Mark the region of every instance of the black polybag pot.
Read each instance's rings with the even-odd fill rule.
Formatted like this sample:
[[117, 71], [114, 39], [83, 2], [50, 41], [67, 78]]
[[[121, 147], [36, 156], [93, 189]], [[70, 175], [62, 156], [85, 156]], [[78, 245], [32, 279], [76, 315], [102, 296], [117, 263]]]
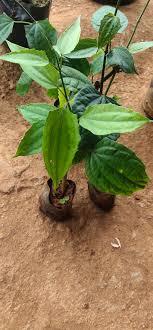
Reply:
[[[48, 3], [44, 6], [39, 7], [33, 5], [31, 0], [26, 0], [20, 1], [20, 4], [24, 6], [25, 10], [14, 0], [0, 0], [0, 13], [5, 13], [14, 20], [21, 21], [29, 22], [33, 22], [32, 16], [36, 21], [42, 20], [48, 18], [51, 1], [52, 0], [48, 0]], [[20, 45], [24, 47], [28, 47], [27, 39], [26, 39], [24, 26], [26, 25], [24, 24], [14, 24], [13, 33], [9, 36], [8, 40], [12, 42]]]
[[[104, 5], [116, 5], [117, 4], [117, 0], [94, 0], [94, 1]], [[121, 6], [127, 5], [137, 0], [121, 0], [120, 3]]]

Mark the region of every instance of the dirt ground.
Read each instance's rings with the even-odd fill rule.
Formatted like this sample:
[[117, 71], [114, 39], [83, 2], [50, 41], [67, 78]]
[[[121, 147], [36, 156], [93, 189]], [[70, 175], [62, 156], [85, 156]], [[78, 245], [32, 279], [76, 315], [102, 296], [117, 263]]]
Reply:
[[[151, 181], [146, 189], [137, 193], [130, 197], [118, 197], [114, 209], [109, 213], [104, 213], [97, 209], [89, 200], [86, 181], [82, 166], [77, 166], [71, 170], [70, 177], [77, 182], [77, 192], [74, 202], [74, 217], [65, 223], [55, 223], [40, 213], [38, 207], [38, 198], [47, 177], [42, 161], [41, 156], [13, 159], [19, 139], [28, 126], [16, 110], [16, 105], [31, 102], [42, 102], [47, 99], [43, 91], [34, 85], [27, 97], [21, 98], [15, 94], [15, 83], [20, 73], [16, 66], [0, 62], [0, 203], [0, 255], [0, 330], [110, 330], [153, 329], [153, 216], [153, 143], [153, 126], [148, 126], [132, 134], [123, 136], [122, 141], [133, 149], [145, 162]], [[137, 111], [142, 111], [140, 106], [147, 85], [152, 77], [153, 67], [153, 49], [136, 56], [136, 62], [139, 75], [125, 77], [123, 73], [114, 84], [110, 92], [121, 96], [123, 105], [134, 107]], [[51, 17], [53, 24], [61, 30], [77, 16], [82, 14], [82, 25], [85, 29], [82, 35], [95, 36], [88, 19], [99, 5], [89, 0], [80, 1], [56, 0], [52, 6]], [[134, 40], [152, 40], [152, 24], [153, 0], [150, 5]], [[123, 9], [129, 18], [131, 28], [145, 1], [138, 0], [133, 4]], [[111, 243], [116, 236], [122, 244], [120, 249], [112, 248]], [[127, 34], [122, 39], [127, 39]]]

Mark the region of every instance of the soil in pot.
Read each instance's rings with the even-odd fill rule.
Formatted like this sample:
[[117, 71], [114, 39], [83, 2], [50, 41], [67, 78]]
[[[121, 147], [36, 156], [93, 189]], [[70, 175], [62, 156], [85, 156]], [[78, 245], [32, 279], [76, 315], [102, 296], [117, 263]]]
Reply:
[[95, 188], [92, 184], [88, 183], [88, 189], [90, 198], [94, 203], [94, 204], [100, 208], [105, 211], [109, 211], [113, 208], [115, 201], [115, 195], [109, 194], [110, 193], [101, 192]]
[[151, 82], [146, 94], [143, 102], [142, 105], [143, 110], [148, 118], [153, 119], [153, 77], [151, 81]]
[[40, 209], [44, 214], [58, 221], [62, 221], [67, 220], [68, 217], [71, 216], [72, 212], [72, 204], [74, 196], [76, 191], [76, 187], [75, 183], [71, 180], [66, 180], [64, 195], [63, 196], [59, 190], [55, 195], [53, 192], [52, 183], [52, 181], [53, 180], [49, 179], [42, 192], [39, 199]]

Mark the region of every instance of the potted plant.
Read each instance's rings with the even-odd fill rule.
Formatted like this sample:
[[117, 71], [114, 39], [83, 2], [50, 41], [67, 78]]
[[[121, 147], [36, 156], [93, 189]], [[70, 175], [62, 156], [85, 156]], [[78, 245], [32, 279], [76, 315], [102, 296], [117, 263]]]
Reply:
[[48, 18], [49, 14], [50, 5], [51, 1], [49, 0], [43, 0], [45, 1], [37, 0], [21, 0], [1, 0], [0, 5], [0, 14], [4, 13], [9, 17], [5, 18], [4, 22], [9, 25], [9, 29], [7, 29], [9, 40], [15, 43], [25, 47], [28, 47], [27, 38], [26, 40], [25, 34], [25, 30], [24, 28], [27, 23], [32, 22], [33, 22], [33, 16], [35, 20], [42, 20]]
[[[145, 167], [141, 160], [128, 148], [117, 142], [119, 134], [131, 132], [145, 124], [150, 122], [149, 119], [130, 109], [118, 105], [115, 98], [107, 95], [116, 74], [122, 71], [128, 74], [136, 73], [134, 62], [132, 54], [152, 46], [153, 44], [145, 42], [141, 43], [131, 43], [137, 27], [140, 21], [140, 17], [137, 22], [127, 46], [112, 47], [112, 41], [116, 34], [121, 32], [127, 27], [127, 19], [124, 14], [119, 11], [117, 5], [116, 9], [107, 6], [102, 8], [100, 15], [94, 14], [92, 20], [93, 25], [98, 31], [98, 39], [80, 39], [80, 17], [59, 36], [56, 31], [48, 21], [35, 22], [26, 29], [26, 35], [29, 45], [34, 49], [27, 49], [8, 42], [11, 52], [0, 57], [0, 59], [20, 64], [23, 72], [17, 86], [17, 91], [23, 96], [28, 90], [32, 80], [38, 83], [47, 90], [48, 95], [52, 100], [56, 100], [56, 106], [51, 104], [30, 104], [19, 107], [19, 111], [31, 125], [19, 145], [16, 156], [24, 156], [42, 152], [45, 165], [49, 175], [48, 185], [40, 198], [40, 207], [44, 212], [60, 219], [65, 219], [70, 212], [75, 191], [75, 185], [67, 179], [69, 170], [73, 164], [84, 160], [87, 179], [89, 183], [89, 192], [92, 200], [104, 209], [110, 209], [113, 204], [115, 195], [129, 195], [138, 190], [144, 188], [148, 181], [148, 177], [145, 171]], [[84, 58], [91, 69], [88, 76], [74, 68], [77, 63], [70, 60], [76, 60], [78, 64]], [[94, 76], [101, 72], [101, 79], [97, 81]], [[143, 10], [142, 16], [149, 3], [149, 0]], [[108, 84], [105, 90], [104, 85], [108, 80]], [[88, 60], [90, 57], [90, 65]]]

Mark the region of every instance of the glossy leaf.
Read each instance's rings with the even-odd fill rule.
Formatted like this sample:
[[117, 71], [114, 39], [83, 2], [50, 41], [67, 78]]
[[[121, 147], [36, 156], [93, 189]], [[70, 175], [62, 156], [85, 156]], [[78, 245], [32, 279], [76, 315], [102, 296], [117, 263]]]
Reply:
[[114, 133], [122, 133], [131, 132], [138, 128], [142, 126], [146, 123], [150, 122], [151, 121], [147, 118], [138, 113], [124, 107], [111, 104], [102, 104], [100, 105], [93, 105], [88, 107], [80, 119], [80, 125], [86, 129], [87, 129], [96, 135], [104, 135]]
[[[92, 19], [92, 24], [95, 30], [99, 32], [101, 21], [104, 17], [106, 15], [112, 13], [110, 14], [114, 14], [115, 12], [115, 8], [110, 6], [103, 6], [100, 8], [93, 14]], [[128, 20], [124, 13], [123, 13], [119, 10], [118, 9], [117, 16], [120, 20], [121, 27], [118, 32], [118, 33], [122, 33], [126, 28], [128, 24]]]
[[86, 172], [89, 182], [95, 186], [98, 190], [116, 195], [118, 194], [123, 195], [129, 195], [138, 190], [143, 189], [148, 182], [148, 178], [145, 169], [144, 165], [140, 159], [130, 149], [107, 138], [105, 138], [98, 143], [95, 148], [88, 156], [86, 159]]
[[87, 85], [81, 89], [76, 95], [72, 106], [72, 111], [79, 117], [82, 115], [88, 106], [91, 106], [95, 104], [104, 104], [111, 103], [115, 104], [116, 102], [112, 99], [106, 96], [101, 96], [99, 92], [95, 89], [93, 85]]
[[25, 73], [23, 71], [17, 83], [16, 88], [16, 92], [21, 96], [27, 95], [26, 94], [29, 90], [32, 83], [32, 79]]
[[12, 19], [5, 14], [1, 14], [0, 17], [0, 44], [1, 44], [8, 38], [12, 31], [13, 30], [14, 22]]
[[16, 63], [21, 65], [38, 66], [46, 66], [49, 62], [47, 57], [44, 51], [40, 51], [32, 49], [26, 49], [26, 48], [24, 49], [19, 51], [13, 52], [0, 56], [1, 61], [2, 60], [5, 60], [9, 62]]
[[40, 121], [38, 122], [33, 124], [31, 128], [28, 130], [23, 138], [20, 143], [17, 150], [16, 156], [25, 156], [41, 153], [42, 149], [42, 140], [44, 124], [44, 121]]
[[112, 49], [109, 53], [107, 57], [107, 63], [108, 65], [113, 67], [118, 66], [123, 72], [131, 74], [132, 73], [136, 73], [136, 70], [134, 65], [134, 61], [132, 56], [128, 49], [126, 47], [122, 47], [116, 47]]
[[57, 40], [57, 32], [53, 26], [49, 23], [48, 19], [44, 20], [42, 20], [38, 22], [36, 22], [30, 25], [26, 26], [25, 27], [26, 32], [26, 36], [30, 48], [34, 48], [38, 50], [44, 50], [46, 53], [51, 63], [56, 64], [56, 57], [55, 52], [52, 46], [56, 44]]
[[69, 54], [65, 55], [69, 58], [84, 58], [88, 58], [94, 55], [97, 51], [98, 50], [97, 45], [97, 41], [96, 39], [92, 39], [89, 38], [85, 39], [80, 39], [79, 43], [78, 44], [75, 48], [74, 51]]
[[56, 190], [60, 182], [63, 178], [69, 169], [72, 163], [74, 157], [77, 150], [80, 138], [79, 133], [79, 129], [76, 115], [72, 114], [68, 109], [58, 109], [58, 110], [50, 112], [47, 119], [44, 130], [43, 137], [43, 153], [45, 165], [49, 175], [53, 182], [54, 189]]
[[88, 84], [91, 85], [92, 85], [90, 81], [84, 74], [77, 70], [70, 67], [64, 66], [62, 68], [62, 72], [63, 78], [65, 85], [69, 90], [74, 91], [80, 90], [83, 87]]
[[115, 16], [112, 14], [107, 14], [102, 20], [100, 26], [98, 40], [98, 48], [102, 48], [110, 42], [117, 33], [119, 30], [121, 26], [119, 17]]
[[57, 110], [55, 109], [57, 108], [52, 105], [47, 104], [43, 103], [32, 103], [34, 104], [29, 104], [23, 105], [18, 107], [19, 112], [21, 113], [24, 118], [25, 119], [31, 124], [35, 123], [39, 121], [43, 121], [45, 122], [50, 111]]
[[59, 51], [60, 54], [63, 55], [67, 54], [74, 50], [74, 49], [78, 43], [79, 42], [81, 30], [80, 25], [80, 16], [76, 21], [61, 34], [57, 41], [56, 47]]
[[149, 48], [153, 47], [153, 41], [146, 41], [144, 42], [139, 42], [131, 44], [128, 49], [129, 49], [130, 53], [133, 54], [141, 52]]

